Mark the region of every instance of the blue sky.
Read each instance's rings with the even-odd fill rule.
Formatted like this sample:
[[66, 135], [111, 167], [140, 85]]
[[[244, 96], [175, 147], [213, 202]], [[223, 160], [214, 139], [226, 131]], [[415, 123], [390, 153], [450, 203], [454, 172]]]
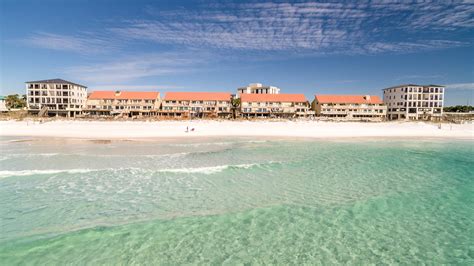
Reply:
[[24, 93], [24, 82], [37, 79], [62, 78], [88, 86], [90, 90], [157, 90], [161, 92], [172, 91], [235, 91], [237, 87], [256, 82], [277, 86], [287, 93], [304, 93], [310, 100], [315, 93], [349, 94], [371, 94], [380, 95], [383, 88], [406, 83], [447, 85], [446, 105], [474, 103], [474, 1], [460, 2], [424, 3], [379, 1], [375, 2], [353, 2], [349, 4], [300, 1], [295, 2], [243, 1], [51, 1], [0, 0], [1, 50], [0, 94]]

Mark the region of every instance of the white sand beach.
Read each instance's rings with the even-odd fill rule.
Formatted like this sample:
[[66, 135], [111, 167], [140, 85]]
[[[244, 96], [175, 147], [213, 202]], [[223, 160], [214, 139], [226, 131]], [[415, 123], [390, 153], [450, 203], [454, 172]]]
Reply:
[[[11, 121], [0, 121], [0, 136], [45, 137], [100, 139], [126, 139], [143, 138], [208, 137], [212, 136], [223, 137], [237, 137], [241, 136], [270, 137], [336, 138], [371, 137], [404, 137], [453, 138], [474, 139], [474, 124], [441, 124], [441, 128], [436, 123], [414, 122], [398, 122], [368, 123], [346, 122], [342, 123], [314, 121], [217, 121], [204, 120], [184, 121], [155, 121], [151, 122], [139, 121], [85, 121], [61, 120], [42, 123], [35, 121]], [[189, 132], [185, 132], [188, 127]]]

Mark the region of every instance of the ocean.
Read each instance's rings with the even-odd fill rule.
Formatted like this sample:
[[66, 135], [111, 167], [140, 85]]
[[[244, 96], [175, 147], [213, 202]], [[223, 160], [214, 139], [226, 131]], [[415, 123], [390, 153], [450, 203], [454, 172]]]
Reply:
[[0, 260], [2, 265], [50, 265], [199, 264], [445, 264], [472, 265], [474, 261], [474, 142], [468, 140], [334, 139], [320, 140], [298, 139], [207, 138], [182, 140], [174, 139], [129, 141], [8, 138], [0, 138]]

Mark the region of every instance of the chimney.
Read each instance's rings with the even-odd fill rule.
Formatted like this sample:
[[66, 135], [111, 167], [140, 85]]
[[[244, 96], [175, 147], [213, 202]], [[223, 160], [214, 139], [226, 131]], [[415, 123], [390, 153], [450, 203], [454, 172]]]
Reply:
[[366, 101], [370, 101], [370, 95], [365, 95], [364, 98]]
[[122, 91], [117, 90], [116, 92], [115, 90], [115, 96], [120, 96], [121, 92]]

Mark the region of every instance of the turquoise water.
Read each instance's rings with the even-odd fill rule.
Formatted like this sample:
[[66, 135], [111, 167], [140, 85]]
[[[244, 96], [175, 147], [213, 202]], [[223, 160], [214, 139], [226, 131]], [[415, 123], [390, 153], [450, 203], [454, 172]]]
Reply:
[[391, 140], [274, 140], [216, 139], [152, 141], [132, 141], [18, 140], [3, 138], [0, 142], [0, 217], [1, 221], [0, 260], [3, 265], [30, 264], [54, 265], [75, 264], [239, 264], [243, 263], [260, 264], [448, 264], [473, 265], [474, 258], [474, 141], [411, 140], [405, 141]]

